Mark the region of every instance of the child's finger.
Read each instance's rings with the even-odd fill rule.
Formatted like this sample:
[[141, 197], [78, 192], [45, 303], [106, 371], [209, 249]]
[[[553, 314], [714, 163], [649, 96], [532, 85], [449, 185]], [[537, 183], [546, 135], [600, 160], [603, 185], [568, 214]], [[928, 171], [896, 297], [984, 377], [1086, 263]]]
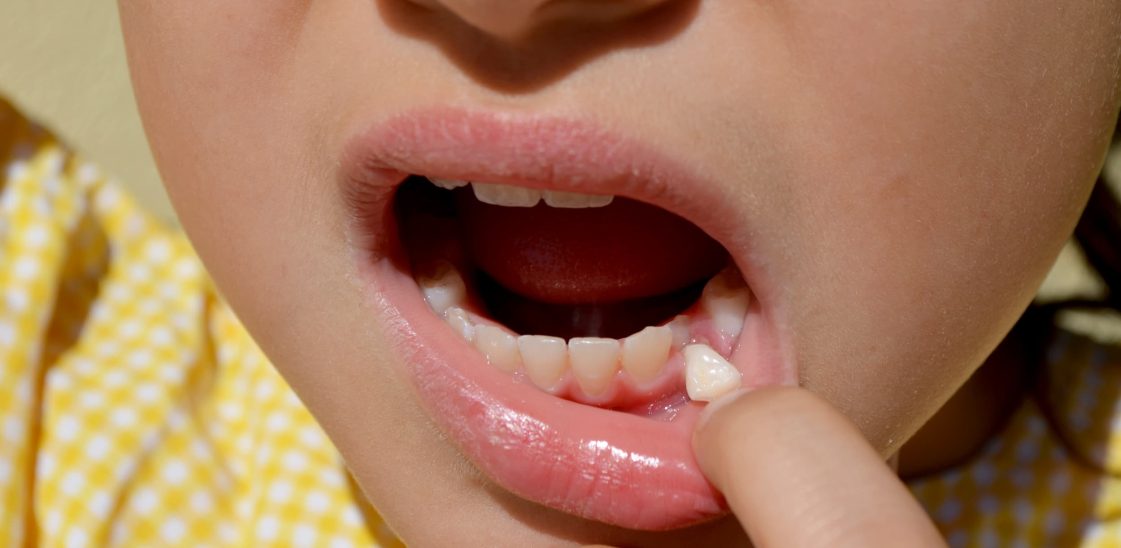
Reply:
[[805, 389], [793, 388], [769, 388], [741, 394], [726, 402], [719, 402], [703, 417], [694, 436], [694, 450], [704, 473], [725, 495], [731, 507], [756, 546], [943, 546], [937, 530], [899, 479], [848, 419]]

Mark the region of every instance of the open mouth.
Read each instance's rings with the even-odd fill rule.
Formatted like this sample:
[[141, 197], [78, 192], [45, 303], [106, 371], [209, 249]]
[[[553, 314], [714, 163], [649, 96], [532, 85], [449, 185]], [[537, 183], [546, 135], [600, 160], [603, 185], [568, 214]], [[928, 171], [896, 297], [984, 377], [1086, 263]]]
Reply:
[[441, 109], [397, 118], [355, 138], [344, 159], [343, 185], [357, 220], [352, 229], [360, 274], [425, 408], [468, 458], [499, 485], [527, 499], [586, 518], [635, 529], [671, 529], [705, 521], [726, 512], [722, 499], [701, 474], [691, 454], [690, 436], [704, 403], [738, 388], [793, 382], [794, 374], [781, 358], [772, 321], [742, 271], [744, 250], [712, 236], [703, 222], [726, 214], [719, 195], [658, 154], [585, 125], [563, 120], [516, 119]]
[[669, 421], [690, 400], [708, 401], [740, 386], [740, 373], [726, 360], [742, 329], [751, 294], [722, 247], [693, 224], [656, 206], [612, 196], [534, 190], [515, 186], [411, 177], [397, 190], [396, 212], [401, 228], [401, 240], [427, 305], [461, 338], [481, 352], [490, 365], [509, 374], [514, 382], [527, 382], [558, 398]]

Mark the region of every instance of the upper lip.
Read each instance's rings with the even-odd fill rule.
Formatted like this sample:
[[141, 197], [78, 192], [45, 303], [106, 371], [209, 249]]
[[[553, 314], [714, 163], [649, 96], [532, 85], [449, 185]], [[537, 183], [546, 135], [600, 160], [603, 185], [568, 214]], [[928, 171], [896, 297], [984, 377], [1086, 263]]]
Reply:
[[[698, 470], [690, 449], [690, 435], [698, 410], [692, 406], [673, 423], [661, 423], [568, 402], [494, 376], [480, 356], [467, 356], [448, 345], [459, 344], [436, 317], [428, 312], [415, 289], [392, 263], [402, 260], [393, 235], [392, 191], [410, 174], [597, 194], [623, 196], [660, 206], [697, 224], [728, 249], [765, 314], [770, 308], [762, 272], [740, 258], [749, 255], [740, 235], [749, 233], [720, 189], [696, 176], [694, 172], [647, 145], [604, 130], [592, 123], [564, 118], [439, 108], [404, 113], [356, 133], [343, 151], [340, 179], [364, 228], [379, 233], [359, 240], [359, 277], [368, 281], [385, 327], [401, 344], [399, 349], [422, 401], [465, 454], [497, 483], [522, 496], [588, 518], [632, 528], [657, 529], [681, 527], [722, 513], [723, 503]], [[774, 337], [764, 337], [777, 348], [752, 349], [757, 355], [741, 359], [760, 370], [746, 377], [761, 383], [789, 383], [795, 378]], [[650, 437], [644, 441], [624, 440], [623, 430], [642, 431]], [[534, 484], [534, 474], [569, 475]], [[574, 419], [559, 427], [560, 415]]]
[[744, 218], [730, 205], [734, 202], [717, 185], [705, 183], [695, 170], [641, 142], [602, 129], [594, 123], [560, 117], [478, 111], [444, 107], [409, 112], [374, 124], [357, 133], [343, 150], [342, 177], [347, 195], [376, 195], [388, 204], [393, 188], [410, 175], [521, 186], [542, 189], [626, 197], [655, 205], [691, 221], [727, 248], [757, 298], [770, 308], [774, 303], [767, 302], [772, 291], [764, 271], [745, 259], [750, 253], [750, 243], [742, 237], [750, 231]]

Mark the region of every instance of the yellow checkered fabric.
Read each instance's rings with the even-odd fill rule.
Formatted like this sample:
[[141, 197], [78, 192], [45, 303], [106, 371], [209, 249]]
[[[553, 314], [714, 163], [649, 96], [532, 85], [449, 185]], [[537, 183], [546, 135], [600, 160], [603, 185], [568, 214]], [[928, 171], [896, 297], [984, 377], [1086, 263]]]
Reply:
[[0, 99], [0, 328], [0, 546], [319, 546], [334, 547], [399, 545], [351, 481], [336, 450], [299, 400], [271, 366], [215, 292], [183, 235], [160, 228], [94, 168], [69, 153], [46, 132], [23, 119]]
[[1080, 335], [1059, 331], [1046, 356], [1039, 392], [1019, 408], [1001, 434], [967, 464], [939, 475], [911, 483], [912, 490], [953, 546], [1121, 547], [1121, 347], [1102, 344]]
[[[324, 433], [218, 297], [184, 237], [157, 225], [93, 167], [79, 160], [0, 99], [0, 375], [0, 546], [400, 546], [362, 497]], [[1004, 432], [970, 463], [911, 486], [953, 546], [1121, 546], [1121, 349], [1062, 332], [1048, 357], [1043, 395], [1022, 405]], [[1053, 413], [1043, 414], [1037, 400]]]

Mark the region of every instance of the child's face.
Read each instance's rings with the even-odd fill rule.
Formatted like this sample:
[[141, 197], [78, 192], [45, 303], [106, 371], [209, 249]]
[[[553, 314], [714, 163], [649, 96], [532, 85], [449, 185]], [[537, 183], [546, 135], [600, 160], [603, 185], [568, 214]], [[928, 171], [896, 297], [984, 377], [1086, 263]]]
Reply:
[[[505, 241], [525, 232], [578, 230], [555, 212], [620, 210], [550, 210], [547, 229], [472, 202], [469, 189], [457, 191], [460, 206], [491, 215], [453, 233], [414, 228], [398, 250], [397, 222], [410, 215], [416, 225], [447, 223], [393, 205], [392, 188], [408, 173], [625, 195], [673, 210], [710, 233], [739, 268], [754, 296], [732, 359], [749, 384], [799, 381], [841, 407], [885, 455], [895, 451], [983, 361], [1028, 303], [1076, 219], [1101, 161], [1117, 111], [1121, 4], [1109, 0], [785, 1], [533, 0], [205, 1], [120, 3], [134, 80], [153, 149], [184, 226], [223, 292], [249, 330], [337, 444], [366, 494], [406, 540], [493, 539], [535, 541], [556, 538], [625, 543], [642, 537], [598, 522], [655, 530], [681, 526], [718, 511], [689, 457], [689, 432], [699, 404], [669, 401], [673, 420], [567, 402], [491, 366], [426, 308], [402, 257], [435, 256], [430, 240], [477, 255], [514, 256], [537, 241]], [[569, 286], [557, 300], [600, 300], [614, 261], [545, 272], [524, 257], [496, 269], [527, 279], [536, 300], [548, 300], [550, 287]], [[614, 250], [628, 269], [655, 272], [646, 282], [670, 290], [662, 270], [686, 279], [714, 256], [700, 251], [663, 270]], [[723, 519], [684, 536], [733, 534], [735, 523]], [[635, 223], [597, 232], [606, 242]], [[418, 187], [411, 202], [422, 203], [437, 193]], [[666, 249], [635, 242], [654, 255]]]

